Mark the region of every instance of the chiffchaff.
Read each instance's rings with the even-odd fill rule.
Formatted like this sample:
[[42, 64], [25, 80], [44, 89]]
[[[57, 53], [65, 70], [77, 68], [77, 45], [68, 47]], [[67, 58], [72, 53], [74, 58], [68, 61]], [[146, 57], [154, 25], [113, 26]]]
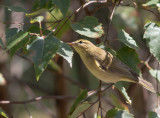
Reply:
[[148, 90], [155, 93], [155, 92], [154, 88], [152, 84], [145, 80], [140, 78], [137, 74], [123, 63], [117, 58], [113, 56], [110, 52], [104, 50], [96, 46], [89, 41], [87, 40], [81, 39], [74, 42], [70, 43], [67, 44], [71, 45], [80, 56], [82, 60], [91, 73], [97, 78], [105, 82], [110, 83], [115, 83], [119, 81], [126, 81], [140, 84], [142, 86]]

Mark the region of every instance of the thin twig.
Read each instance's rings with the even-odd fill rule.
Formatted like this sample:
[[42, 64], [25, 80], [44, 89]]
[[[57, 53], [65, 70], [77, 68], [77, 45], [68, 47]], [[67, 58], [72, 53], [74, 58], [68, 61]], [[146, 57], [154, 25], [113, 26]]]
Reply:
[[[159, 69], [158, 71], [159, 67], [159, 63], [158, 61], [157, 70], [156, 76], [157, 84], [157, 93], [159, 90], [158, 82], [159, 84], [158, 79], [158, 75]], [[159, 107], [159, 96], [157, 94], [157, 107]]]
[[[18, 24], [16, 25], [20, 24], [19, 25], [31, 24], [33, 23], [27, 22], [20, 23], [16, 22], [0, 22], [0, 23], [5, 24]], [[62, 21], [63, 19], [55, 21], [44, 21], [40, 22], [43, 24], [50, 23], [58, 23]]]
[[114, 85], [114, 83], [111, 83], [110, 85], [96, 89], [96, 90], [89, 91], [88, 94], [87, 98], [86, 99], [90, 98], [92, 96], [98, 93], [101, 88], [101, 92], [104, 92], [105, 91]]
[[55, 37], [59, 32], [64, 26], [73, 15], [70, 15], [62, 25], [55, 34]]
[[[106, 45], [106, 43], [108, 40], [108, 35], [110, 27], [113, 17], [114, 12], [115, 12], [117, 2], [116, 0], [114, 5], [110, 16], [108, 25], [106, 33], [106, 37], [104, 41], [104, 45]], [[119, 6], [120, 2], [120, 0], [118, 4]]]
[[57, 21], [59, 20], [51, 13], [51, 12], [50, 10], [49, 12], [53, 18]]
[[92, 1], [90, 1], [86, 3], [76, 10], [76, 13], [78, 13], [78, 12], [91, 4], [96, 3], [107, 3], [107, 0], [100, 1], [96, 0]]
[[152, 55], [151, 53], [148, 58], [147, 57], [146, 61], [141, 61], [141, 63], [143, 63], [149, 70], [153, 70], [152, 69], [149, 65], [150, 64], [148, 64], [151, 59]]
[[[160, 19], [159, 15], [158, 15], [153, 11], [149, 9], [146, 7], [142, 6], [141, 8], [143, 9], [141, 10], [145, 10], [152, 13], [156, 16], [159, 21]], [[126, 4], [128, 5], [120, 5], [123, 7], [128, 7], [137, 8], [139, 6], [133, 5], [135, 6], [130, 6], [130, 4]]]
[[82, 114], [83, 116], [83, 112], [84, 113], [90, 109], [94, 104], [98, 102], [98, 98], [95, 102], [91, 103], [91, 104], [86, 110], [79, 114], [77, 118], [79, 118]]
[[[101, 112], [101, 118], [103, 116], [102, 112], [101, 103], [101, 89], [99, 91], [98, 97], [99, 101], [99, 103], [97, 113], [97, 117], [99, 113], [99, 109]], [[100, 87], [101, 88], [102, 84], [102, 83], [101, 79], [99, 83], [99, 89]]]
[[60, 24], [62, 22], [59, 22], [53, 30], [49, 33], [48, 32], [47, 38], [49, 36], [56, 31], [56, 30]]
[[30, 118], [32, 118], [32, 117], [25, 103], [24, 106], [24, 107], [28, 114]]
[[34, 98], [29, 100], [19, 101], [6, 101], [4, 100], [0, 101], [0, 105], [4, 105], [13, 104], [25, 104], [33, 102], [36, 102], [41, 100], [52, 99], [74, 99], [77, 97], [73, 96], [65, 95], [67, 96], [42, 96]]

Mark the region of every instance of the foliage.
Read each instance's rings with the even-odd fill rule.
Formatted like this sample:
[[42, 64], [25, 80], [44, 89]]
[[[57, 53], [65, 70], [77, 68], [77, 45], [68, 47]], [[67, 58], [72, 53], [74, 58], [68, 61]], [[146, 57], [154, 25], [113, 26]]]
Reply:
[[[147, 46], [151, 54], [160, 62], [160, 30], [159, 21], [155, 22], [147, 22], [144, 26], [144, 33], [140, 32], [143, 37], [141, 41], [136, 40], [139, 38], [136, 37], [138, 29], [135, 34], [131, 27], [135, 25], [135, 20], [127, 19], [129, 17], [121, 18], [125, 13], [121, 14], [121, 10], [116, 11], [116, 15], [112, 25], [112, 17], [114, 17], [114, 9], [116, 6], [123, 6], [117, 9], [123, 9], [124, 6], [116, 1], [112, 0], [110, 5], [113, 5], [113, 11], [107, 13], [111, 14], [106, 21], [106, 19], [96, 17], [98, 9], [105, 6], [101, 5], [104, 1], [87, 1], [87, 4], [80, 5], [82, 6], [74, 11], [69, 11], [71, 6], [70, 0], [35, 0], [31, 10], [27, 10], [24, 8], [17, 6], [10, 6], [12, 5], [4, 6], [11, 12], [23, 12], [25, 15], [25, 20], [31, 19], [30, 20], [28, 27], [21, 27], [21, 25], [27, 25], [24, 23], [18, 23], [19, 28], [10, 28], [6, 29], [5, 34], [5, 41], [0, 38], [0, 47], [5, 51], [3, 52], [8, 53], [11, 58], [16, 55], [20, 55], [24, 58], [31, 61], [33, 63], [36, 77], [36, 80], [39, 81], [45, 70], [49, 70], [58, 76], [60, 75], [65, 78], [63, 65], [59, 65], [57, 60], [61, 55], [61, 59], [65, 59], [69, 64], [72, 68], [72, 59], [74, 53], [72, 49], [64, 40], [72, 38], [67, 33], [72, 31], [75, 34], [94, 42], [98, 43], [102, 42], [100, 48], [102, 48], [109, 51], [126, 65], [126, 66], [139, 75], [141, 74], [138, 66], [141, 62], [138, 55], [137, 50], [143, 49], [140, 44], [139, 46], [139, 42], [143, 42], [144, 47]], [[125, 99], [126, 103], [121, 102], [118, 98], [117, 94], [111, 93], [109, 99], [111, 99], [112, 103], [115, 108], [106, 111], [106, 117], [125, 118], [132, 118], [135, 116], [130, 112], [130, 108], [127, 104], [132, 105], [132, 101], [127, 92], [127, 86], [129, 85], [123, 82], [119, 82], [114, 85], [122, 95]], [[91, 97], [91, 99], [88, 98], [89, 93], [87, 89], [83, 89], [73, 103], [69, 110], [68, 118], [75, 118], [81, 115], [87, 111], [91, 107], [95, 104], [99, 102], [99, 106], [97, 114], [95, 113], [97, 118], [100, 118], [104, 116], [99, 116], [99, 109], [103, 110], [102, 109], [100, 102], [103, 95], [104, 91], [97, 90], [98, 96]], [[145, 10], [150, 8], [155, 9], [160, 11], [160, 0], [149, 0], [144, 4], [134, 2], [134, 4], [132, 7]], [[113, 50], [110, 46], [110, 42], [108, 38], [110, 34], [114, 35], [117, 33], [116, 37], [120, 43], [120, 45], [117, 50]], [[150, 74], [160, 82], [160, 73], [158, 69], [149, 69]], [[81, 16], [81, 20], [76, 20], [74, 19], [81, 10], [84, 10], [86, 13], [89, 12], [87, 16]], [[148, 115], [149, 118], [160, 118], [156, 112], [149, 112]], [[88, 6], [93, 3], [97, 4], [97, 7], [91, 12]], [[0, 72], [0, 85], [5, 85], [5, 79]], [[136, 16], [135, 9], [131, 7], [131, 11], [127, 11], [128, 14], [131, 13]], [[1, 115], [7, 118], [7, 116], [4, 111], [0, 109]], [[80, 72], [79, 65], [76, 65], [79, 75], [83, 78]], [[111, 32], [109, 31], [111, 28], [117, 30], [117, 32]], [[103, 42], [109, 41], [107, 46]], [[84, 78], [82, 83], [86, 83]], [[73, 79], [72, 82], [78, 84]], [[55, 84], [56, 82], [59, 80], [55, 80]], [[78, 58], [76, 61], [78, 62]]]

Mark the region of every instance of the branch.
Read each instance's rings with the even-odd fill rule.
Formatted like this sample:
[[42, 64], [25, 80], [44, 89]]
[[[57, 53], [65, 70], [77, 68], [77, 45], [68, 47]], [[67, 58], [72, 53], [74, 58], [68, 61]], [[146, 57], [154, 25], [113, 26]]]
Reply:
[[[10, 101], [4, 100], [0, 101], [0, 105], [4, 105], [15, 104], [25, 104], [35, 102], [42, 100], [51, 99], [60, 99], [58, 100], [63, 99], [74, 99], [77, 97], [75, 96], [65, 95], [67, 96], [44, 96], [36, 97], [32, 99], [21, 101]], [[101, 90], [101, 92], [103, 92], [111, 87], [113, 84], [110, 84], [110, 85], [106, 87], [102, 87], [95, 90], [89, 91], [88, 93], [88, 97], [85, 99], [87, 99], [92, 96], [96, 94]]]
[[91, 4], [96, 3], [107, 3], [107, 0], [101, 1], [96, 0], [94, 1], [90, 1], [86, 3], [76, 10], [76, 14], [77, 13], [82, 9], [83, 9]]
[[[106, 43], [108, 40], [108, 36], [109, 30], [113, 17], [113, 15], [115, 11], [117, 4], [116, 6], [117, 1], [116, 0], [112, 10], [109, 20], [108, 27], [107, 28], [106, 37], [104, 41], [104, 45], [106, 45]], [[119, 0], [118, 7], [120, 3], [120, 2]]]
[[29, 100], [21, 101], [7, 101], [3, 100], [5, 101], [0, 101], [0, 105], [4, 105], [13, 104], [25, 104], [33, 102], [36, 102], [41, 100], [52, 99], [74, 99], [77, 97], [73, 96], [68, 96], [70, 95], [66, 96], [42, 96], [34, 98]]

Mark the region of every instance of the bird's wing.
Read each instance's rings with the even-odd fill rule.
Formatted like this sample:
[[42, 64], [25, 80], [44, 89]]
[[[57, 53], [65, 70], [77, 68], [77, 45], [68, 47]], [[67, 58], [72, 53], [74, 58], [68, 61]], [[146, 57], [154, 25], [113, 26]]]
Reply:
[[109, 68], [112, 63], [113, 55], [110, 53], [108, 52], [107, 51], [105, 56], [99, 56], [97, 55], [95, 59], [97, 62], [97, 64], [98, 62], [101, 67], [102, 68], [106, 70]]
[[[136, 73], [126, 65], [117, 58], [113, 57], [115, 58], [113, 58], [110, 60], [105, 61], [107, 60], [102, 61], [104, 62], [99, 62], [99, 60], [95, 60], [98, 62], [96, 63], [99, 63], [100, 68], [104, 70], [105, 71], [109, 71], [120, 76], [125, 77], [132, 79], [136, 81], [140, 80], [138, 79], [139, 75]], [[111, 58], [107, 58], [109, 59]]]
[[109, 70], [114, 73], [118, 74], [122, 76], [130, 78], [136, 81], [140, 80], [138, 79], [139, 75], [130, 68], [125, 64], [117, 58], [114, 58], [112, 64], [110, 65]]

